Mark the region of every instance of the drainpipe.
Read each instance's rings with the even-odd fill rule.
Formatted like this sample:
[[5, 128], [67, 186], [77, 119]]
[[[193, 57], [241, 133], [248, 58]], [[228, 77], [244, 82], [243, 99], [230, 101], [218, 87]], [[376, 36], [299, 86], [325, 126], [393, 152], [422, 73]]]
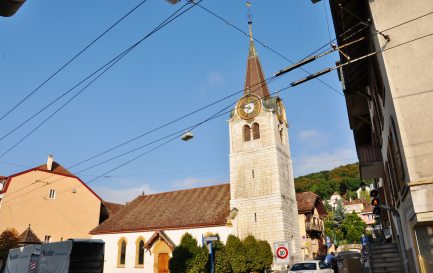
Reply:
[[401, 256], [403, 260], [403, 264], [404, 270], [405, 273], [410, 273], [409, 270], [408, 265], [408, 261], [406, 253], [406, 248], [405, 243], [403, 237], [403, 231], [401, 221], [400, 213], [394, 208], [384, 205], [380, 205], [380, 208], [390, 211], [396, 216], [397, 223], [399, 235], [400, 248]]

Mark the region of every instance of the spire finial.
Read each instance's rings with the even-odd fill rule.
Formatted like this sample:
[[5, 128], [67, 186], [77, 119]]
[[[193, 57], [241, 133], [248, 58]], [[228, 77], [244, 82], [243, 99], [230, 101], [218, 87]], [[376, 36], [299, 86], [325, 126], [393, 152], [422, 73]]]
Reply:
[[251, 3], [252, 2], [248, 1], [247, 0], [246, 5], [248, 8], [248, 21], [249, 29], [250, 41], [253, 41], [252, 30], [252, 24], [251, 7]]

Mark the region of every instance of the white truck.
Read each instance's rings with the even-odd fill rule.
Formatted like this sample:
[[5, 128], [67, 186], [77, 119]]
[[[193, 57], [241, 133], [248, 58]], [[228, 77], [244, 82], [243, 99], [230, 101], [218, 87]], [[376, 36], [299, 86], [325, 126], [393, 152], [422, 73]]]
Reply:
[[86, 239], [71, 239], [66, 241], [51, 243], [47, 243], [40, 245], [28, 245], [23, 247], [10, 249], [4, 273], [103, 273], [104, 257], [104, 243], [102, 240]]

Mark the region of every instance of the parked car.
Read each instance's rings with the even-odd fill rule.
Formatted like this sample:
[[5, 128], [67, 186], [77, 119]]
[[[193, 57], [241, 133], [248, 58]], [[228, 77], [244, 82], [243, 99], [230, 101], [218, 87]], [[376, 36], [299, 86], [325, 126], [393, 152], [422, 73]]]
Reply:
[[324, 263], [323, 261], [317, 260], [312, 260], [310, 261], [305, 261], [294, 264], [290, 269], [289, 273], [332, 273], [334, 272], [332, 268]]

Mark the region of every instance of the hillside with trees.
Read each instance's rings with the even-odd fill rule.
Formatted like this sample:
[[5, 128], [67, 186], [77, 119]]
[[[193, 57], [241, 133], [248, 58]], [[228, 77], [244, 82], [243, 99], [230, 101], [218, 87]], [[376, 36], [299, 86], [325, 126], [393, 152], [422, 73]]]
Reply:
[[346, 197], [346, 199], [353, 198], [351, 199], [356, 199], [356, 195], [355, 191], [360, 187], [361, 183], [368, 185], [372, 183], [372, 180], [361, 180], [359, 170], [358, 163], [354, 163], [338, 167], [331, 170], [318, 172], [295, 178], [295, 188], [297, 192], [311, 191], [321, 196], [322, 200], [327, 200], [334, 192], [338, 192], [341, 195]]

